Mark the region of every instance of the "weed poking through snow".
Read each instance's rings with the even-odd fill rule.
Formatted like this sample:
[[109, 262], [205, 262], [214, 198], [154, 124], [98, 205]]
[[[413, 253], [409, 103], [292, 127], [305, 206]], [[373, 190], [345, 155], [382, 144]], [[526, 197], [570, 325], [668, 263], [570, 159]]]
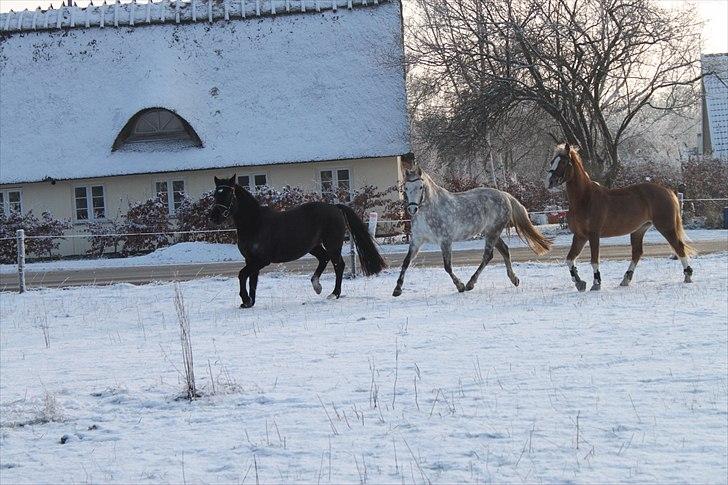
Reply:
[[189, 315], [185, 306], [183, 295], [178, 284], [174, 284], [174, 303], [180, 329], [180, 339], [182, 351], [183, 363], [183, 376], [185, 380], [185, 389], [186, 397], [191, 400], [199, 396], [196, 388], [194, 371], [193, 354], [191, 339]]

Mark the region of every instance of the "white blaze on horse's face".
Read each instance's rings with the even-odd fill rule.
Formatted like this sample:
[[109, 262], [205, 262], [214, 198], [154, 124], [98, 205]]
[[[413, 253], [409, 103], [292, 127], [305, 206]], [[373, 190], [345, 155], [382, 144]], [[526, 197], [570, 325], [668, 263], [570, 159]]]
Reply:
[[404, 191], [407, 202], [407, 211], [412, 217], [416, 214], [422, 201], [424, 193], [424, 185], [422, 179], [419, 177], [413, 180], [406, 180], [404, 184]]
[[557, 179], [556, 172], [558, 169], [561, 157], [558, 155], [553, 158], [554, 159], [550, 162], [548, 170], [546, 174], [545, 183], [545, 188], [552, 191], [559, 186], [556, 185]]

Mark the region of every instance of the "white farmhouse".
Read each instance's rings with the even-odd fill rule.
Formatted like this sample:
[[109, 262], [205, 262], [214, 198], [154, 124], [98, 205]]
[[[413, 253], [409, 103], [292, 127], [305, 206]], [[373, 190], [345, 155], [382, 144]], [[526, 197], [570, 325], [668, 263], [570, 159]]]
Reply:
[[404, 74], [401, 6], [398, 0], [167, 0], [157, 3], [131, 3], [6, 13], [0, 18], [0, 210], [47, 211], [75, 222], [74, 232], [82, 232], [87, 221], [120, 216], [131, 203], [161, 194], [172, 216], [184, 193], [194, 198], [213, 187], [213, 176], [238, 175], [239, 182], [249, 187], [290, 185], [323, 192], [372, 184], [382, 189], [397, 184], [399, 156], [410, 151]]

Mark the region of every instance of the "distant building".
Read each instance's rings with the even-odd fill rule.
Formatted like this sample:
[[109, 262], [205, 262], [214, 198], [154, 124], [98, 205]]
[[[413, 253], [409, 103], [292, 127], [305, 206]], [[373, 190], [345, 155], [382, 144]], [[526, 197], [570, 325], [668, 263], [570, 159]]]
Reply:
[[73, 232], [82, 232], [85, 223], [123, 215], [129, 203], [160, 195], [173, 216], [184, 194], [195, 198], [214, 186], [213, 177], [237, 174], [239, 182], [247, 187], [291, 185], [324, 192], [373, 185], [384, 188], [398, 183], [398, 156], [410, 151], [404, 78], [401, 4], [395, 0], [200, 0], [173, 3], [167, 0], [157, 3], [132, 3], [0, 13], [0, 210], [47, 211], [76, 223]]
[[718, 158], [728, 160], [728, 54], [709, 54], [701, 56], [702, 71], [704, 75], [702, 82], [703, 91], [702, 104], [702, 151], [704, 155], [714, 156]]

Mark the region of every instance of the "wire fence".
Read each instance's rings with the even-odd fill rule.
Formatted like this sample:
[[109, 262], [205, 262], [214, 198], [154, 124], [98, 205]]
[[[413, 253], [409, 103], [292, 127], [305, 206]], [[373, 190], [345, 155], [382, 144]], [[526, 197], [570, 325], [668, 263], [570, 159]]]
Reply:
[[[203, 230], [172, 231], [150, 232], [103, 233], [100, 234], [88, 233], [77, 233], [58, 235], [24, 235], [25, 240], [42, 239], [85, 239], [97, 237], [112, 238], [132, 237], [155, 236], [166, 236], [170, 237], [197, 234], [208, 234], [235, 233], [237, 229], [207, 229]], [[695, 210], [688, 204], [711, 202], [724, 202], [728, 204], [728, 198], [682, 198], [680, 199], [683, 212]], [[563, 216], [568, 212], [568, 208], [562, 207], [537, 211], [529, 211], [529, 215], [547, 215]], [[376, 219], [377, 228], [381, 225], [395, 225], [412, 223], [412, 219]], [[16, 240], [18, 237], [0, 237], [0, 241], [5, 241]]]
[[[204, 230], [170, 231], [152, 232], [100, 233], [102, 234], [86, 233], [81, 233], [57, 235], [26, 235], [24, 239], [65, 239], [82, 238], [105, 237], [113, 238], [151, 236], [175, 236], [197, 234], [235, 233], [237, 229], [206, 229]], [[692, 203], [717, 202], [723, 202], [728, 203], [728, 198], [680, 198], [682, 210], [691, 209], [685, 205]], [[569, 208], [559, 207], [558, 208], [536, 211], [528, 211], [529, 215], [558, 215], [565, 214]], [[411, 223], [411, 219], [376, 219], [377, 226], [388, 224], [402, 224]], [[15, 240], [17, 237], [0, 237], [0, 241]]]
[[[17, 252], [17, 262], [20, 292], [25, 291], [25, 271], [26, 249], [33, 244], [26, 245], [26, 241], [49, 240], [74, 241], [72, 240], [99, 238], [113, 239], [123, 245], [124, 238], [147, 237], [160, 237], [177, 238], [193, 235], [236, 233], [237, 229], [210, 229], [175, 231], [123, 232], [117, 233], [79, 233], [55, 235], [26, 235], [24, 230], [19, 229], [14, 237], [0, 237], [0, 245], [12, 250], [11, 255]], [[709, 223], [715, 228], [717, 219], [724, 227], [728, 228], [728, 203], [728, 198], [685, 198], [678, 193], [683, 219], [689, 223], [696, 220], [703, 224]], [[396, 242], [396, 238], [401, 237], [403, 242], [408, 241], [411, 219], [378, 219], [377, 212], [370, 212], [369, 217], [369, 230], [373, 237], [377, 237], [384, 242]], [[528, 212], [532, 216], [547, 216], [547, 221], [559, 223], [562, 227], [566, 227], [566, 216], [568, 209], [562, 206], [548, 209]], [[66, 251], [66, 256], [90, 258], [94, 257], [120, 256], [116, 249], [98, 254], [92, 254], [87, 249], [83, 253], [77, 252], [78, 248], [74, 245], [74, 251]], [[351, 276], [356, 276], [356, 262], [354, 245], [350, 238], [349, 245]], [[176, 241], [165, 241], [165, 246], [184, 241], [184, 238]], [[547, 222], [544, 218], [535, 217], [532, 219]], [[14, 256], [5, 255], [6, 261]], [[148, 252], [156, 248], [149, 248]]]

